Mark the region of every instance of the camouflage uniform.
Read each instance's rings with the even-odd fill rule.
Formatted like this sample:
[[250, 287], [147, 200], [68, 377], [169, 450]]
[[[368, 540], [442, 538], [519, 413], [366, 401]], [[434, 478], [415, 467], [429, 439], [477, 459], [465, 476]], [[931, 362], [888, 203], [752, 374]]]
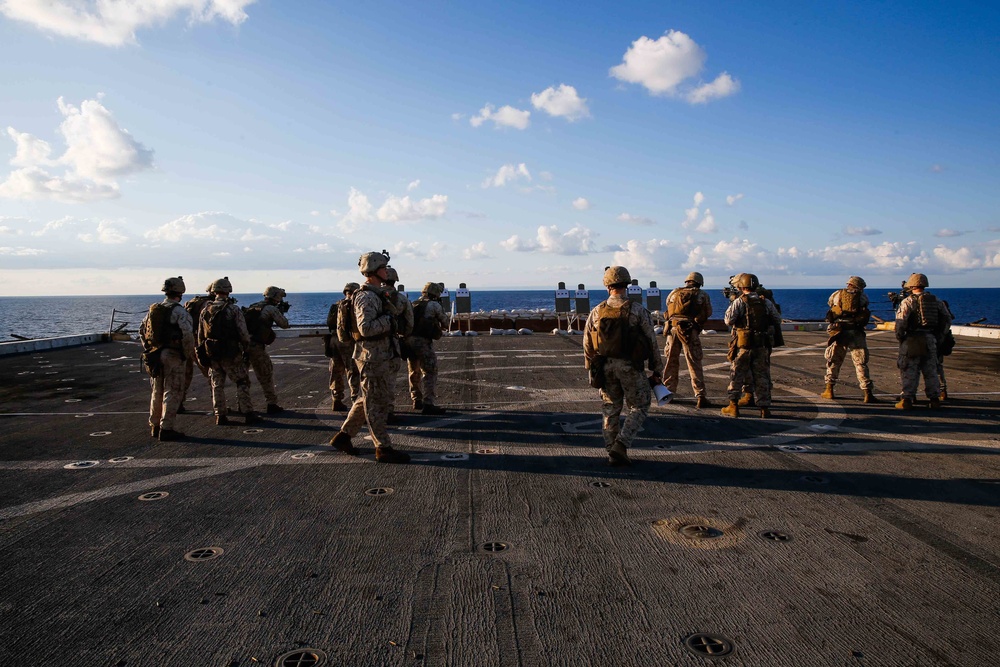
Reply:
[[226, 296], [221, 294], [202, 311], [198, 334], [199, 345], [204, 344], [207, 339], [209, 318], [213, 317], [220, 309], [226, 311], [218, 317], [232, 320], [238, 333], [239, 341], [230, 341], [234, 353], [226, 358], [210, 357], [209, 380], [212, 388], [213, 410], [217, 417], [225, 417], [227, 413], [226, 395], [224, 390], [227, 377], [233, 380], [237, 388], [237, 400], [239, 412], [246, 414], [253, 413], [250, 391], [250, 382], [247, 366], [237, 344], [246, 350], [250, 344], [250, 337], [243, 314], [239, 307]]
[[[250, 364], [262, 388], [268, 406], [275, 406], [278, 402], [273, 375], [273, 364], [264, 343], [251, 337], [248, 353]], [[269, 331], [275, 323], [282, 329], [290, 328], [289, 322], [283, 313], [272, 303], [265, 303], [261, 309], [259, 323], [260, 331]]]
[[[201, 295], [188, 300], [184, 305], [185, 309], [189, 314], [193, 327], [197, 327], [204, 305], [213, 300], [211, 295]], [[182, 410], [187, 397], [188, 391], [194, 376], [194, 370], [196, 363], [195, 354], [190, 354], [185, 360], [185, 371], [184, 382], [179, 402], [179, 406]], [[202, 371], [205, 375], [207, 379], [207, 371]]]
[[[408, 299], [393, 288], [387, 286], [389, 298], [400, 312], [397, 316], [397, 345], [401, 345], [409, 337], [413, 330], [414, 318], [413, 305]], [[397, 385], [397, 379], [404, 367], [404, 361], [401, 354], [392, 360], [392, 371], [390, 377], [391, 393], [395, 398]], [[389, 413], [390, 417], [394, 415], [394, 400], [389, 407]]]
[[360, 371], [362, 396], [353, 405], [339, 431], [353, 438], [366, 421], [375, 447], [391, 447], [391, 441], [386, 426], [389, 408], [394, 399], [392, 389], [392, 376], [395, 359], [399, 358], [398, 342], [394, 335], [395, 317], [386, 311], [382, 298], [386, 291], [384, 287], [365, 284], [353, 297], [357, 328], [363, 338], [357, 342], [353, 358]]
[[[860, 388], [867, 392], [872, 390], [873, 386], [868, 367], [869, 351], [867, 346], [865, 326], [867, 325], [869, 300], [862, 290], [855, 290], [859, 293], [861, 309], [865, 312], [859, 316], [866, 321], [843, 322], [833, 321], [828, 327], [829, 341], [825, 351], [826, 367], [825, 382], [829, 385], [836, 384], [842, 364], [848, 352], [851, 354]], [[828, 299], [828, 305], [832, 310], [841, 308], [845, 292], [852, 288], [835, 291]]]
[[[895, 329], [896, 338], [900, 343], [897, 365], [900, 371], [901, 387], [901, 398], [914, 401], [919, 386], [920, 375], [924, 378], [925, 394], [934, 404], [938, 402], [941, 392], [938, 370], [937, 337], [951, 325], [952, 318], [948, 309], [942, 302], [925, 290], [920, 294], [912, 294], [903, 300], [896, 312]], [[937, 323], [936, 328], [921, 328], [920, 309], [920, 297], [934, 297], [932, 308], [936, 311]], [[919, 348], [922, 353], [918, 355], [914, 354], [913, 350]], [[920, 342], [921, 337], [926, 344], [926, 349]]]
[[703, 350], [699, 334], [712, 314], [712, 308], [709, 295], [697, 287], [685, 287], [673, 290], [667, 297], [667, 313], [679, 305], [682, 290], [695, 290], [698, 294], [693, 298], [698, 312], [693, 318], [680, 314], [669, 315], [667, 326], [664, 330], [667, 340], [664, 351], [665, 367], [663, 374], [663, 384], [672, 392], [676, 392], [679, 380], [679, 356], [683, 349], [690, 376], [692, 389], [696, 397], [705, 397], [703, 365]]
[[[327, 323], [328, 327], [331, 332], [330, 347], [328, 354], [330, 358], [329, 366], [330, 374], [329, 386], [334, 404], [348, 404], [353, 403], [361, 396], [360, 373], [353, 359], [356, 343], [352, 341], [348, 343], [339, 342], [336, 332], [336, 319], [339, 302], [332, 305], [328, 314]], [[349, 401], [347, 396], [348, 387], [350, 388]]]
[[[186, 360], [194, 357], [195, 342], [191, 318], [179, 302], [166, 299], [160, 304], [171, 308], [168, 325], [179, 329], [182, 337], [180, 342], [163, 349], [160, 356], [162, 371], [158, 377], [150, 378], [151, 390], [149, 425], [155, 431], [174, 431], [174, 424], [178, 409], [183, 399]], [[147, 315], [140, 327], [141, 332], [148, 332], [149, 320]]]
[[[406, 340], [409, 351], [408, 368], [408, 377], [410, 394], [413, 404], [436, 405], [436, 390], [438, 371], [438, 363], [436, 353], [433, 347], [434, 340], [425, 336], [412, 335]], [[440, 302], [432, 299], [421, 298], [417, 303], [426, 302], [424, 317], [437, 322], [443, 330], [449, 326], [448, 318]]]
[[[761, 408], [769, 407], [771, 402], [770, 353], [770, 333], [766, 331], [758, 335], [768, 339], [762, 344], [747, 348], [741, 348], [732, 343], [730, 347], [731, 375], [728, 391], [730, 402], [735, 403], [739, 400], [744, 386], [753, 383], [756, 405]], [[734, 299], [730, 304], [724, 316], [725, 324], [733, 328], [733, 340], [737, 338], [737, 329], [746, 329], [748, 325], [748, 300], [763, 300], [769, 324], [773, 327], [780, 327], [781, 318], [772, 301], [752, 292]]]
[[[627, 449], [647, 417], [652, 397], [650, 385], [644, 370], [638, 367], [630, 359], [607, 357], [604, 365], [605, 383], [601, 391], [604, 441], [609, 453], [617, 443]], [[639, 335], [647, 338], [650, 352], [649, 367], [658, 379], [663, 373], [663, 363], [649, 313], [640, 303], [632, 301], [628, 314], [628, 326], [633, 329], [639, 328]], [[589, 314], [584, 330], [584, 352], [588, 368], [597, 355], [597, 334], [599, 330], [598, 306]], [[612, 308], [620, 308], [629, 302], [627, 295], [612, 294], [605, 303]], [[620, 414], [627, 405], [625, 423], [620, 425]]]

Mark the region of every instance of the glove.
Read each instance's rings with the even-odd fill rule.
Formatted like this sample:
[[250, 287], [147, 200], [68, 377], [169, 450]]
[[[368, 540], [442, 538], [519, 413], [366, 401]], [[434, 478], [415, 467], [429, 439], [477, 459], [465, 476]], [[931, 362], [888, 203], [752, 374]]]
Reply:
[[281, 313], [287, 313], [291, 306], [291, 304], [287, 302], [280, 302], [277, 307]]

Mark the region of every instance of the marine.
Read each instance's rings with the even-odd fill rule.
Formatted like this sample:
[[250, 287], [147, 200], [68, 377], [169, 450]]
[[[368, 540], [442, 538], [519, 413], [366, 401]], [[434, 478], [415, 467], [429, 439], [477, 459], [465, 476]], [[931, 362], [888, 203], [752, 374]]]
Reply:
[[825, 388], [821, 395], [825, 399], [835, 399], [834, 391], [842, 364], [849, 351], [854, 364], [859, 385], [863, 392], [863, 403], [878, 403], [874, 393], [874, 386], [868, 370], [869, 354], [866, 339], [866, 328], [871, 316], [868, 297], [864, 292], [867, 283], [860, 276], [852, 276], [847, 280], [846, 288], [834, 292], [828, 299], [829, 309], [826, 316], [829, 339], [825, 352], [826, 365]]
[[[196, 330], [200, 320], [200, 316], [204, 306], [214, 298], [211, 292], [211, 283], [205, 290], [207, 294], [193, 297], [184, 303], [184, 308], [190, 317]], [[185, 360], [185, 375], [183, 388], [178, 409], [178, 414], [186, 412], [185, 403], [187, 398], [187, 394], [194, 376], [194, 369], [197, 360], [195, 353]], [[203, 368], [199, 365], [199, 369], [204, 376], [208, 379], [208, 373], [207, 368]]]
[[253, 304], [243, 309], [244, 316], [250, 336], [250, 343], [248, 351], [250, 364], [262, 388], [266, 401], [266, 413], [271, 414], [283, 412], [283, 408], [279, 405], [273, 376], [273, 364], [266, 348], [276, 339], [273, 329], [275, 324], [284, 329], [290, 327], [286, 314], [291, 305], [284, 301], [286, 294], [284, 289], [274, 286], [269, 286], [263, 292], [264, 300]]
[[[584, 346], [585, 366], [590, 372], [591, 386], [599, 388], [602, 401], [603, 435], [608, 456], [608, 464], [614, 466], [631, 465], [627, 450], [648, 414], [651, 398], [651, 383], [659, 380], [663, 373], [663, 364], [649, 312], [640, 303], [628, 300], [627, 289], [632, 279], [626, 267], [613, 266], [606, 269], [603, 281], [609, 292], [609, 297], [590, 312], [584, 330]], [[647, 379], [644, 369], [647, 364], [654, 375]], [[619, 421], [624, 408], [627, 412], [624, 424]]]
[[409, 455], [393, 448], [386, 424], [390, 405], [393, 401], [392, 378], [394, 362], [400, 355], [396, 333], [399, 311], [389, 297], [387, 289], [383, 285], [387, 278], [388, 255], [384, 251], [364, 253], [359, 259], [359, 268], [366, 280], [350, 299], [352, 314], [351, 320], [347, 322], [338, 321], [338, 333], [346, 327], [357, 342], [354, 355], [361, 377], [361, 399], [355, 402], [339, 430], [330, 441], [330, 445], [346, 454], [357, 455], [359, 451], [352, 445], [352, 438], [358, 434], [362, 425], [367, 422], [370, 434], [375, 446], [376, 461], [383, 463], [407, 463], [410, 459]]
[[[401, 355], [392, 361], [393, 368], [390, 378], [393, 396], [396, 396], [396, 384], [397, 378], [404, 366], [404, 358], [407, 354], [406, 339], [411, 335], [414, 325], [414, 312], [412, 303], [402, 294], [396, 290], [396, 285], [399, 279], [398, 273], [394, 267], [386, 266], [386, 280], [382, 283], [386, 290], [388, 299], [393, 303], [398, 312], [396, 330], [397, 342]], [[394, 423], [395, 417], [394, 402], [391, 402], [388, 417], [389, 423]]]
[[952, 318], [949, 310], [942, 301], [926, 290], [929, 284], [927, 276], [919, 273], [913, 273], [905, 284], [911, 293], [899, 305], [895, 318], [895, 335], [900, 344], [897, 365], [900, 371], [901, 395], [895, 407], [904, 410], [912, 410], [922, 374], [926, 396], [932, 409], [940, 407], [941, 390], [938, 373], [938, 345], [944, 341], [946, 332], [950, 332]]
[[183, 399], [186, 360], [195, 358], [195, 340], [191, 318], [180, 302], [186, 288], [181, 276], [166, 279], [161, 289], [166, 295], [163, 301], [151, 305], [140, 327], [140, 336], [143, 346], [143, 363], [150, 375], [151, 394], [149, 418], [150, 434], [161, 441], [177, 440], [186, 436], [175, 429], [175, 419]]
[[447, 411], [436, 404], [436, 393], [438, 370], [438, 360], [433, 346], [435, 341], [442, 337], [444, 329], [448, 327], [448, 318], [440, 301], [443, 286], [439, 283], [427, 282], [421, 292], [421, 296], [414, 305], [414, 317], [413, 332], [406, 341], [408, 364], [408, 380], [413, 409], [418, 410], [425, 415], [444, 415]]
[[[357, 282], [348, 282], [343, 289], [344, 299], [331, 305], [328, 313], [327, 324], [330, 334], [325, 337], [326, 346], [325, 354], [329, 359], [330, 380], [329, 384], [334, 411], [348, 412], [351, 406], [361, 395], [360, 374], [353, 358], [356, 342], [350, 337], [344, 342], [337, 337], [338, 315], [341, 305], [348, 305], [350, 297], [361, 287]], [[350, 388], [350, 396], [347, 395]]]
[[733, 279], [733, 284], [741, 292], [730, 304], [724, 316], [724, 323], [733, 329], [729, 357], [731, 363], [730, 382], [728, 387], [729, 404], [720, 411], [725, 416], [740, 417], [739, 400], [744, 387], [752, 380], [756, 405], [762, 418], [770, 417], [771, 393], [770, 362], [770, 351], [773, 345], [774, 329], [780, 328], [781, 317], [772, 301], [758, 294], [759, 281], [754, 274], [740, 274]]
[[210, 288], [215, 298], [203, 308], [198, 328], [198, 354], [202, 367], [209, 367], [209, 379], [212, 390], [213, 409], [218, 426], [229, 424], [225, 392], [225, 385], [227, 377], [232, 379], [236, 385], [238, 409], [243, 414], [246, 425], [262, 422], [261, 417], [254, 412], [251, 400], [249, 375], [244, 355], [250, 344], [250, 336], [242, 311], [230, 296], [233, 287], [227, 276], [213, 282]]
[[700, 272], [692, 272], [686, 277], [684, 287], [675, 289], [668, 295], [666, 303], [668, 317], [664, 331], [667, 341], [664, 349], [665, 365], [662, 382], [672, 393], [676, 392], [679, 380], [679, 358], [682, 348], [691, 378], [691, 386], [697, 400], [696, 407], [699, 409], [711, 406], [706, 394], [702, 361], [703, 351], [699, 335], [712, 314], [712, 308], [709, 295], [700, 288], [704, 285], [704, 278]]

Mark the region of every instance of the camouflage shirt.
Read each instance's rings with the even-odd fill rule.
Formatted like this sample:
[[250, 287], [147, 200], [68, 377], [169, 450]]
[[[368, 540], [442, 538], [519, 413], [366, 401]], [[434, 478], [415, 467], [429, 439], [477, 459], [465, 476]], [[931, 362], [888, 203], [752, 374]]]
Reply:
[[363, 338], [355, 346], [353, 357], [356, 361], [363, 362], [387, 361], [400, 356], [396, 336], [391, 336], [395, 317], [386, 310], [382, 299], [386, 292], [386, 287], [367, 285], [353, 295], [354, 312], [357, 328]]
[[225, 311], [219, 317], [233, 320], [241, 343], [245, 348], [249, 347], [251, 340], [242, 311], [237, 304], [225, 296], [219, 295], [202, 310], [198, 332], [198, 340], [199, 344], [207, 338], [208, 326], [208, 319], [213, 316], [221, 309]]
[[[640, 331], [641, 335], [648, 339], [649, 346], [652, 358], [649, 363], [651, 371], [658, 376], [663, 373], [663, 362], [649, 312], [641, 303], [632, 300], [628, 316], [628, 323], [630, 327], [637, 327]], [[599, 309], [595, 308], [588, 317], [584, 331], [584, 354], [588, 363], [597, 355], [597, 350], [594, 344], [595, 334], [598, 330], [598, 319], [596, 315]], [[630, 300], [624, 295], [611, 295], [606, 302], [610, 307], [620, 308]]]

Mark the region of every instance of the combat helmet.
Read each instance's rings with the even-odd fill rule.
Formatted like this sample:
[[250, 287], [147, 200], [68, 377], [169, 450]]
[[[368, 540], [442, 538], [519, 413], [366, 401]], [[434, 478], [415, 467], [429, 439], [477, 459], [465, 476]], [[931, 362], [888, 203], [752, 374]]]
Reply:
[[343, 290], [344, 296], [349, 296], [359, 289], [360, 289], [360, 285], [355, 282], [350, 282], [345, 285]]
[[263, 296], [268, 299], [282, 299], [286, 296], [286, 292], [284, 289], [274, 286], [269, 286], [263, 291]]
[[422, 295], [427, 298], [439, 298], [443, 291], [441, 286], [439, 283], [429, 282], [425, 284], [422, 290]]
[[224, 277], [216, 280], [209, 286], [209, 291], [216, 293], [223, 293], [228, 294], [232, 292], [232, 286], [228, 277]]
[[929, 284], [927, 276], [921, 273], [912, 273], [907, 281], [905, 286], [909, 288], [926, 288]]
[[745, 273], [740, 273], [732, 278], [731, 283], [734, 287], [755, 290], [760, 286], [759, 280], [755, 274]]
[[182, 276], [178, 276], [176, 277], [171, 277], [166, 279], [161, 289], [162, 292], [177, 292], [182, 294], [187, 290], [183, 280]]
[[606, 268], [603, 278], [603, 282], [604, 286], [608, 287], [616, 285], [628, 285], [633, 281], [627, 268], [620, 266], [612, 266]]
[[394, 283], [398, 281], [399, 277], [396, 269], [390, 266], [386, 266], [386, 281]]
[[856, 276], [851, 276], [847, 281], [847, 285], [850, 287], [854, 287], [858, 289], [866, 289], [866, 283], [862, 277]]
[[692, 272], [685, 278], [685, 282], [694, 282], [700, 287], [704, 285], [704, 280], [703, 275], [699, 272]]
[[366, 276], [376, 273], [379, 269], [387, 266], [390, 259], [387, 252], [383, 250], [381, 253], [374, 251], [368, 252], [361, 255], [358, 262], [361, 273]]

